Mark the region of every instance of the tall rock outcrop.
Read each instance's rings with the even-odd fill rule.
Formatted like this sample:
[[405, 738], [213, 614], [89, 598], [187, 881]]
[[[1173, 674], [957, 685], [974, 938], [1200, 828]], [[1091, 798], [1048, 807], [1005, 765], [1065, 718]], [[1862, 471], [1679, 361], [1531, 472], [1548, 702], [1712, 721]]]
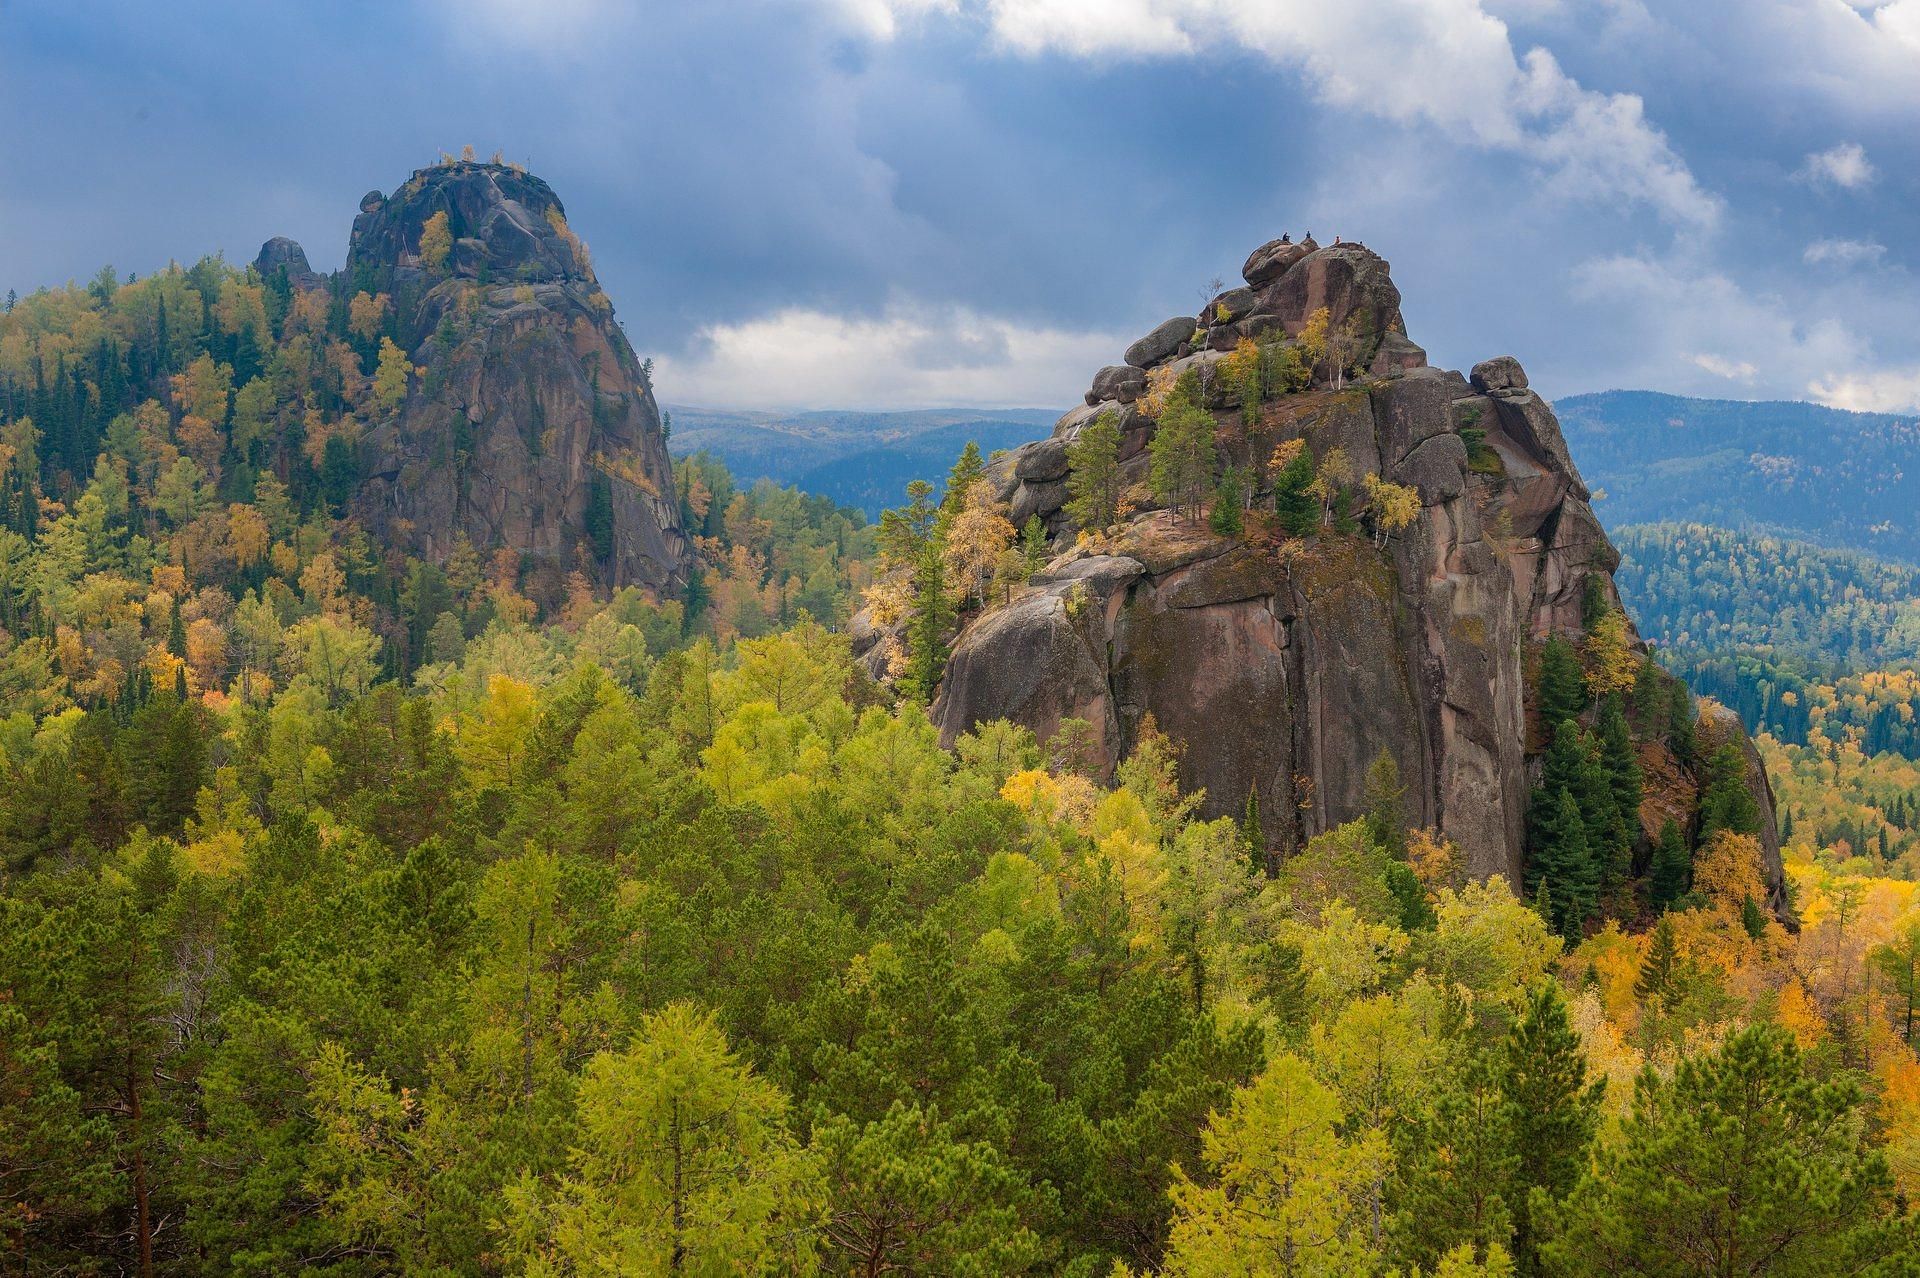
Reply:
[[[1619, 560], [1593, 513], [1552, 411], [1512, 357], [1487, 360], [1467, 375], [1432, 367], [1406, 335], [1387, 262], [1362, 246], [1272, 243], [1248, 258], [1245, 287], [1222, 293], [1199, 318], [1176, 317], [1134, 344], [1045, 439], [998, 459], [989, 472], [1017, 525], [1038, 516], [1060, 553], [1026, 589], [969, 620], [956, 641], [932, 711], [947, 742], [984, 720], [1011, 718], [1048, 737], [1069, 716], [1091, 724], [1099, 766], [1110, 767], [1131, 749], [1148, 715], [1182, 746], [1183, 782], [1205, 788], [1207, 813], [1236, 815], [1257, 791], [1268, 835], [1280, 851], [1361, 814], [1367, 769], [1384, 750], [1397, 760], [1409, 818], [1455, 841], [1473, 873], [1522, 880], [1526, 805], [1545, 736], [1532, 705], [1539, 648], [1550, 634], [1581, 642], [1590, 593], [1618, 608], [1611, 575]], [[1219, 421], [1222, 461], [1257, 475], [1253, 507], [1273, 510], [1271, 457], [1297, 439], [1318, 463], [1342, 449], [1355, 481], [1369, 473], [1418, 491], [1418, 515], [1398, 530], [1381, 529], [1358, 481], [1348, 487], [1354, 529], [1289, 536], [1256, 514], [1244, 535], [1220, 536], [1155, 505], [1146, 494], [1155, 395], [1188, 370]], [[1104, 414], [1120, 429], [1119, 460], [1137, 512], [1106, 536], [1080, 538], [1068, 516], [1069, 444]], [[1321, 309], [1332, 337], [1323, 360], [1308, 348], [1294, 387], [1245, 409], [1243, 372], [1264, 346], [1268, 369], [1285, 365]], [[1701, 777], [1656, 739], [1641, 744], [1651, 778], [1643, 825], [1673, 807], [1689, 812]], [[1776, 908], [1785, 908], [1770, 793], [1759, 769], [1751, 769]]]
[[[558, 198], [545, 182], [514, 167], [455, 161], [419, 171], [390, 195], [368, 193], [354, 224], [342, 295], [388, 295], [400, 346], [416, 369], [403, 402], [385, 418], [369, 423], [360, 443], [361, 480], [353, 512], [382, 537], [426, 557], [445, 557], [462, 532], [483, 556], [503, 548], [517, 552], [548, 594], [575, 568], [604, 585], [672, 590], [684, 582], [689, 546], [678, 524], [671, 467], [650, 379], [622, 332]], [[297, 244], [270, 242], [275, 266], [306, 269]]]

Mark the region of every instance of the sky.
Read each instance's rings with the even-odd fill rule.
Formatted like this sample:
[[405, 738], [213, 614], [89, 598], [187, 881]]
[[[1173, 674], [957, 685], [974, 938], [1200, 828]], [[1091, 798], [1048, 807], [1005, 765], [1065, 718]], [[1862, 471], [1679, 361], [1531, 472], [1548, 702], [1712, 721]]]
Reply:
[[1210, 279], [1235, 281], [1247, 251], [1282, 232], [1363, 241], [1391, 261], [1411, 337], [1450, 368], [1510, 352], [1550, 397], [1620, 387], [1729, 398], [1797, 398], [1857, 409], [1920, 411], [1920, 301], [1912, 286], [1920, 171], [1920, 0], [544, 0], [0, 1], [0, 291], [87, 279], [109, 262], [125, 274], [218, 251], [247, 262], [270, 235], [292, 235], [319, 270], [339, 267], [359, 198], [466, 144], [524, 162], [558, 191], [637, 350], [653, 359], [665, 401], [748, 408], [1066, 405], [1141, 332], [1198, 306]]

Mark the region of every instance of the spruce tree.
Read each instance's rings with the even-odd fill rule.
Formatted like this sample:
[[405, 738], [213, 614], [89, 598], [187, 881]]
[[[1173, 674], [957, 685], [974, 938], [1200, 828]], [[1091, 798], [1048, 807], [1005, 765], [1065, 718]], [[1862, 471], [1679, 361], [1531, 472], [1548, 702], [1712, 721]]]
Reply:
[[1670, 918], [1662, 917], [1651, 932], [1648, 951], [1642, 962], [1635, 984], [1635, 993], [1643, 998], [1659, 997], [1670, 998], [1681, 968], [1676, 941]]
[[1663, 911], [1673, 906], [1690, 888], [1692, 858], [1683, 833], [1675, 821], [1669, 818], [1663, 825], [1653, 855], [1649, 871], [1648, 889], [1650, 900], [1655, 909]]
[[1537, 700], [1541, 721], [1547, 731], [1553, 732], [1562, 721], [1577, 720], [1588, 703], [1577, 655], [1572, 645], [1563, 637], [1556, 634], [1548, 637], [1541, 654]]
[[1585, 824], [1571, 790], [1542, 787], [1535, 790], [1528, 823], [1529, 845], [1525, 874], [1528, 890], [1550, 926], [1564, 937], [1576, 938], [1597, 897], [1597, 877], [1588, 844]]
[[1369, 841], [1395, 859], [1405, 861], [1407, 853], [1407, 822], [1404, 802], [1405, 788], [1401, 782], [1397, 761], [1390, 750], [1383, 747], [1366, 771], [1363, 790], [1364, 820]]
[[1736, 744], [1728, 743], [1718, 748], [1709, 760], [1707, 781], [1700, 800], [1700, 841], [1703, 846], [1713, 834], [1722, 830], [1740, 834], [1757, 834], [1760, 828], [1759, 809], [1747, 784], [1745, 760]]
[[1304, 448], [1280, 471], [1275, 481], [1277, 519], [1283, 529], [1292, 536], [1307, 536], [1314, 532], [1320, 522], [1318, 506], [1308, 490], [1315, 480], [1313, 461]]
[[1249, 859], [1255, 873], [1263, 877], [1268, 873], [1267, 847], [1261, 820], [1257, 784], [1249, 789], [1244, 812], [1242, 831], [1248, 850]]

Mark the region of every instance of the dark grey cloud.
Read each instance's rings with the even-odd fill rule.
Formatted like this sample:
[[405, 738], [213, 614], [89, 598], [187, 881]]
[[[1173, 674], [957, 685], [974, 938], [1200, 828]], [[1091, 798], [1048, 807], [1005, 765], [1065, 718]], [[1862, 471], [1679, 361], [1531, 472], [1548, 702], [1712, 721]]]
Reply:
[[[217, 250], [244, 261], [268, 235], [294, 235], [319, 267], [339, 264], [358, 197], [465, 143], [529, 162], [563, 197], [634, 340], [703, 395], [774, 404], [790, 392], [874, 405], [957, 394], [975, 403], [1077, 393], [1088, 357], [1193, 302], [1209, 276], [1232, 278], [1246, 249], [1283, 229], [1363, 239], [1393, 260], [1414, 337], [1450, 364], [1512, 350], [1554, 394], [1629, 384], [1700, 393], [1807, 395], [1885, 407], [1920, 381], [1909, 268], [1919, 49], [1901, 44], [1895, 15], [1793, 0], [1757, 12], [1728, 0], [1639, 5], [1626, 0], [1446, 0], [1442, 8], [1498, 56], [1405, 72], [1411, 106], [1394, 112], [1342, 92], [1326, 67], [1395, 87], [1390, 43], [1330, 43], [1311, 65], [1253, 32], [1188, 50], [1019, 49], [994, 34], [984, 7], [921, 14], [883, 40], [849, 14], [885, 12], [884, 0], [747, 0], [694, 6], [573, 0], [329, 4], [12, 0], [0, 21], [0, 288], [86, 278], [103, 262], [138, 271]], [[1857, 146], [1877, 177], [1854, 186], [1801, 179], [1809, 156]], [[1517, 119], [1504, 64], [1558, 103], [1546, 124]], [[1354, 31], [1392, 3], [1354, 3]], [[830, 357], [842, 363], [802, 380], [794, 371]], [[1502, 18], [1512, 53], [1486, 39]], [[1548, 49], [1553, 79], [1525, 58]], [[847, 353], [885, 334], [872, 359]]]

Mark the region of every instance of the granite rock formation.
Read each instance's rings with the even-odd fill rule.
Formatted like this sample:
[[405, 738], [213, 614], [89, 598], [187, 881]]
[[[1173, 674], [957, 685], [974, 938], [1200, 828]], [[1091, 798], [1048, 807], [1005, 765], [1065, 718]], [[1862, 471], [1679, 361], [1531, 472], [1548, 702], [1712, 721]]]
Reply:
[[[1407, 336], [1386, 261], [1362, 246], [1272, 243], [1247, 259], [1246, 286], [1221, 294], [1198, 319], [1171, 319], [1127, 350], [1126, 365], [1100, 370], [1085, 404], [1064, 415], [1051, 436], [998, 459], [989, 471], [1016, 524], [1038, 515], [1058, 554], [1023, 592], [969, 620], [956, 640], [932, 711], [946, 741], [989, 719], [1012, 718], [1046, 737], [1068, 716], [1090, 723], [1102, 767], [1124, 758], [1148, 715], [1182, 747], [1183, 782], [1206, 789], [1205, 812], [1236, 815], [1256, 790], [1277, 852], [1362, 813], [1366, 769], [1384, 749], [1397, 759], [1409, 818], [1454, 840], [1475, 875], [1523, 876], [1525, 806], [1546, 736], [1530, 703], [1539, 646], [1551, 633], [1581, 640], [1589, 581], [1617, 608], [1611, 575], [1619, 560], [1591, 508], [1552, 411], [1510, 356], [1485, 361], [1467, 375], [1432, 367]], [[1317, 459], [1344, 448], [1355, 470], [1418, 489], [1420, 514], [1378, 546], [1361, 498], [1358, 534], [1218, 536], [1143, 497], [1153, 429], [1142, 387], [1191, 368], [1220, 423], [1223, 461], [1260, 470], [1277, 445], [1298, 438]], [[1250, 421], [1217, 366], [1242, 340], [1294, 343], [1321, 307], [1344, 342], [1340, 371], [1321, 365], [1305, 389], [1268, 399]], [[1104, 412], [1120, 427], [1122, 472], [1142, 505], [1112, 534], [1082, 539], [1067, 516], [1069, 442]], [[1662, 803], [1691, 809], [1697, 774], [1653, 742], [1655, 786], [1641, 815], [1654, 833]], [[1785, 909], [1770, 791], [1761, 770], [1750, 767], [1777, 910]], [[1710, 712], [1714, 732], [1746, 736]], [[1268, 474], [1255, 499], [1272, 509]]]
[[[557, 196], [542, 180], [509, 165], [456, 161], [417, 171], [390, 196], [370, 191], [354, 224], [347, 265], [333, 286], [342, 301], [360, 292], [389, 296], [397, 342], [415, 367], [404, 402], [386, 419], [369, 422], [359, 444], [361, 479], [352, 510], [375, 534], [416, 554], [443, 559], [462, 533], [483, 557], [503, 549], [518, 552], [536, 595], [554, 595], [566, 574], [578, 569], [605, 588], [634, 585], [665, 592], [684, 584], [690, 549], [678, 523], [670, 460], [648, 370], [634, 355]], [[262, 248], [262, 271], [306, 272], [306, 256], [293, 241], [275, 239]], [[423, 246], [423, 232], [444, 214], [445, 243]]]

